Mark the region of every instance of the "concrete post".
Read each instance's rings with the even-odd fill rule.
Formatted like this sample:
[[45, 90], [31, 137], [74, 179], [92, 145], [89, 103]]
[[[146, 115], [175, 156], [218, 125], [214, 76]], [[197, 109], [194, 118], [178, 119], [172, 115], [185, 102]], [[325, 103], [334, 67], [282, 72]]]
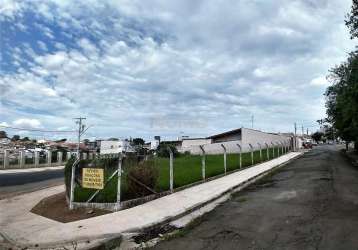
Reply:
[[5, 169], [9, 167], [9, 152], [8, 150], [4, 150], [4, 155], [3, 164], [3, 168]]
[[241, 170], [242, 166], [242, 149], [241, 145], [237, 144], [237, 145], [239, 148], [239, 167]]
[[170, 171], [170, 191], [173, 192], [173, 161], [174, 155], [173, 157], [173, 152], [169, 146], [166, 148], [168, 148], [170, 159], [170, 167], [169, 165], [170, 169], [169, 169]]
[[62, 164], [63, 152], [62, 151], [58, 151], [57, 154], [57, 164], [61, 165]]
[[48, 150], [47, 153], [47, 161], [48, 167], [51, 167], [52, 155], [52, 154], [51, 150]]
[[268, 161], [270, 159], [269, 154], [269, 146], [266, 142], [265, 144], [266, 146], [266, 155]]
[[262, 148], [260, 143], [256, 143], [259, 145], [260, 159], [260, 162], [262, 162]]
[[20, 168], [24, 168], [25, 164], [25, 153], [22, 149], [19, 153], [19, 166]]
[[67, 152], [66, 155], [67, 153], [66, 157], [66, 161], [68, 161], [71, 157], [71, 152]]
[[206, 167], [205, 156], [205, 151], [203, 146], [201, 145], [199, 146], [202, 152], [202, 179], [205, 180], [206, 176], [205, 177], [206, 172], [205, 174]]
[[117, 200], [118, 206], [120, 206], [121, 198], [121, 182], [122, 166], [122, 161], [123, 159], [122, 154], [119, 154], [118, 166], [118, 170], [117, 174], [118, 178], [117, 187]]
[[37, 151], [34, 152], [35, 156], [34, 155], [35, 159], [34, 162], [35, 166], [35, 167], [39, 167], [39, 152]]
[[253, 147], [250, 143], [249, 145], [251, 150], [251, 162], [253, 166], [254, 164], [254, 160], [253, 151]]
[[223, 157], [224, 155], [224, 172], [226, 175], [227, 169], [227, 152], [226, 148], [222, 143], [221, 146], [223, 148], [224, 152]]

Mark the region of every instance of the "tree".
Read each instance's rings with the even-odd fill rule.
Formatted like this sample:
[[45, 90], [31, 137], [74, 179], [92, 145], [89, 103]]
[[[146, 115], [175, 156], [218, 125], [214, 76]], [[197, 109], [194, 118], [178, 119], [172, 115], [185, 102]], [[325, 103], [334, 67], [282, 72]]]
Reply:
[[347, 61], [337, 66], [331, 70], [328, 78], [332, 85], [333, 86], [328, 87], [325, 94], [326, 95], [327, 121], [332, 124], [334, 132], [343, 139], [348, 142], [353, 141], [355, 144], [356, 149], [358, 149], [358, 52], [353, 52], [349, 54]]
[[317, 142], [322, 141], [322, 138], [324, 134], [322, 132], [318, 132], [318, 131], [314, 133], [311, 135], [311, 136], [313, 140]]
[[24, 137], [20, 140], [23, 141], [30, 141], [29, 137]]
[[134, 145], [144, 145], [145, 141], [141, 138], [135, 138], [132, 140], [133, 144]]
[[18, 135], [14, 135], [11, 140], [13, 141], [17, 141], [20, 140], [20, 136]]
[[0, 131], [0, 138], [7, 138], [7, 133], [4, 131]]
[[349, 29], [351, 35], [351, 39], [357, 38], [358, 36], [358, 0], [352, 0], [352, 4], [350, 13], [348, 13], [347, 18], [345, 21], [346, 25]]

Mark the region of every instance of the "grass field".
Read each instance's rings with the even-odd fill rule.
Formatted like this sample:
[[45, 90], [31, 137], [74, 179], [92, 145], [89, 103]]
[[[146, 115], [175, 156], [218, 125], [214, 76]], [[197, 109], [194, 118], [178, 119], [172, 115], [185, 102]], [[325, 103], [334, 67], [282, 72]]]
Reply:
[[[202, 180], [202, 157], [199, 155], [184, 155], [174, 159], [173, 165], [174, 175], [174, 188], [180, 187], [197, 182]], [[154, 160], [155, 167], [158, 169], [159, 175], [155, 188], [156, 192], [161, 192], [169, 190], [169, 159], [156, 157]], [[223, 153], [219, 155], [206, 155], [205, 159], [206, 163], [205, 177], [207, 178], [213, 177], [224, 173], [224, 160]], [[117, 177], [114, 177], [95, 199], [94, 202], [115, 202], [117, 195]], [[124, 172], [121, 179], [121, 201], [141, 197], [136, 194], [130, 193], [127, 187], [126, 180], [128, 178]], [[240, 169], [239, 160], [239, 154], [227, 154], [227, 173], [238, 170]], [[76, 187], [75, 192], [75, 201], [83, 202], [88, 200], [92, 193], [97, 190], [87, 189], [80, 187]], [[254, 165], [268, 160], [266, 148], [262, 152], [260, 158], [260, 151], [256, 151], [253, 153]], [[242, 168], [246, 168], [252, 165], [251, 158], [251, 153], [242, 153]], [[269, 159], [272, 159], [274, 153], [275, 158], [282, 154], [281, 150], [269, 148]], [[106, 178], [112, 174], [110, 173], [106, 173]]]

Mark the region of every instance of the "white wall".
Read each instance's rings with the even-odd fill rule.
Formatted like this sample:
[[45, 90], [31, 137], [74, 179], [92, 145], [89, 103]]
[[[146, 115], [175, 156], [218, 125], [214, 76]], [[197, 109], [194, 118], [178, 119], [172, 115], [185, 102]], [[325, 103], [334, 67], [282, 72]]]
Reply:
[[100, 154], [113, 154], [125, 152], [132, 152], [133, 150], [129, 142], [130, 141], [120, 140], [118, 141], [101, 141], [100, 150]]
[[122, 152], [121, 149], [119, 142], [120, 141], [101, 141], [100, 150], [100, 154], [113, 154]]
[[151, 141], [150, 144], [150, 149], [152, 150], [156, 150], [160, 144], [160, 141], [158, 140], [153, 140], [155, 141]]
[[210, 143], [206, 140], [198, 140], [197, 143], [186, 142], [186, 144], [183, 143], [188, 140], [183, 140], [182, 152], [188, 151], [192, 154], [201, 154], [202, 152], [199, 145], [203, 145], [206, 154], [222, 154], [224, 151], [222, 144], [226, 147], [227, 153], [239, 153], [239, 147], [236, 145], [239, 144], [242, 148], [242, 152], [249, 152], [251, 149], [249, 145], [250, 143], [253, 147], [255, 151], [260, 149], [259, 142], [264, 150], [265, 146], [266, 148], [265, 142], [272, 148], [271, 142], [278, 143], [283, 142], [290, 146], [290, 137], [284, 136], [286, 135], [281, 135], [271, 134], [255, 130], [242, 128], [242, 140], [238, 140], [218, 143]]
[[245, 148], [249, 148], [249, 144], [250, 144], [254, 147], [259, 147], [258, 143], [259, 143], [264, 147], [265, 147], [265, 143], [269, 144], [270, 148], [272, 146], [271, 143], [284, 143], [288, 145], [289, 145], [290, 141], [290, 137], [283, 135], [276, 134], [272, 134], [256, 130], [244, 128], [242, 128], [242, 142]]
[[203, 145], [210, 144], [212, 140], [210, 139], [184, 139], [182, 142], [181, 149], [180, 147], [180, 152], [191, 151], [193, 147], [194, 148], [198, 148], [199, 145]]

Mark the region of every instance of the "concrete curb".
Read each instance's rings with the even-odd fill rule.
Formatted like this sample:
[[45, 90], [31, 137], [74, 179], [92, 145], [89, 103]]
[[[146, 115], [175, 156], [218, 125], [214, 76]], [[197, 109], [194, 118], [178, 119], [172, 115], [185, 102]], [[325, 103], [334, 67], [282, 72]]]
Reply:
[[[232, 194], [239, 192], [244, 189], [270, 174], [274, 172], [295, 160], [303, 156], [305, 152], [302, 152], [301, 154], [281, 164], [280, 164], [273, 168], [250, 179], [245, 182], [238, 185], [222, 193], [209, 201], [203, 203], [189, 210], [184, 213], [169, 219], [165, 222], [159, 223], [151, 227], [143, 228], [137, 231], [125, 232], [129, 235], [137, 235], [141, 233], [144, 233], [149, 230], [154, 230], [155, 228], [162, 227], [173, 224], [173, 222], [178, 221], [182, 218], [188, 216], [192, 218], [182, 226], [175, 228], [178, 229], [184, 228], [188, 225], [194, 220], [201, 217], [208, 212], [212, 211], [214, 209], [219, 205], [225, 202], [230, 199]], [[123, 241], [126, 241], [123, 243], [130, 245], [130, 249], [141, 249], [143, 248], [143, 244], [139, 244], [133, 243], [132, 237], [124, 237]], [[162, 238], [154, 238], [144, 243], [144, 249], [145, 248], [152, 247], [162, 240]], [[208, 209], [203, 209], [206, 211], [199, 213], [195, 214], [196, 212], [205, 207], [211, 207]], [[128, 249], [126, 248], [120, 248], [121, 250]]]

